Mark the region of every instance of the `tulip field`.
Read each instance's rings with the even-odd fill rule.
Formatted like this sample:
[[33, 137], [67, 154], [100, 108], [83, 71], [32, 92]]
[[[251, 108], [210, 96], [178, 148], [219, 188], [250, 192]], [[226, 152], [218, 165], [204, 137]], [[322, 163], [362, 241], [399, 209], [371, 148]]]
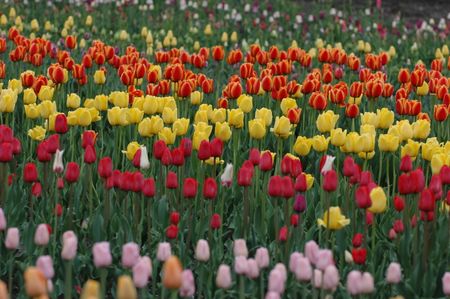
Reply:
[[382, 1], [234, 1], [210, 0], [124, 1], [1, 1], [0, 6], [0, 298], [72, 299], [221, 298], [348, 298], [450, 298], [450, 5], [445, 4], [431, 16], [393, 14]]

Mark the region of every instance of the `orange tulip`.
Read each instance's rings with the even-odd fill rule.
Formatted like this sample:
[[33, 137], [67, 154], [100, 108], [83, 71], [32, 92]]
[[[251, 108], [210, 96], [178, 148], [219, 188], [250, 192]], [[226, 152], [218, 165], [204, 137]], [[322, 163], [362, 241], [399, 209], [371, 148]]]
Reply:
[[165, 262], [163, 266], [162, 273], [163, 271], [162, 278], [162, 282], [164, 287], [168, 289], [176, 289], [180, 288], [181, 284], [182, 277], [181, 275], [183, 270], [182, 267], [180, 260], [175, 256], [170, 256]]

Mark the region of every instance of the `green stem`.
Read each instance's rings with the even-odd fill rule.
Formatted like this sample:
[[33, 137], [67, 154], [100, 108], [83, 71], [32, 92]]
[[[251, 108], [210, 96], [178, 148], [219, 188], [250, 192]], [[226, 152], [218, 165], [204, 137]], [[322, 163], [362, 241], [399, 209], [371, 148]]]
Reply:
[[72, 299], [72, 265], [73, 261], [71, 260], [65, 262], [65, 285], [64, 298], [67, 299]]
[[100, 298], [106, 298], [106, 285], [107, 273], [107, 269], [105, 268], [101, 268], [100, 271], [101, 289]]

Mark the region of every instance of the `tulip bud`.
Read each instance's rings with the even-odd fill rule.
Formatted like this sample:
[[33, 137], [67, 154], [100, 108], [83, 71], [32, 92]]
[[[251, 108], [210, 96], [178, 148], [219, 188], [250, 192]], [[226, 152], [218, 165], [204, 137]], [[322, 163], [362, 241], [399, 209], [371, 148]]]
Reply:
[[126, 268], [132, 268], [138, 261], [140, 257], [139, 246], [135, 243], [131, 242], [123, 245], [122, 250], [122, 265]]
[[389, 265], [386, 272], [386, 282], [390, 284], [397, 284], [401, 282], [401, 279], [402, 277], [400, 264], [393, 262], [389, 264]]
[[112, 170], [113, 166], [112, 163], [112, 159], [109, 157], [105, 157], [101, 159], [100, 158], [98, 165], [98, 172], [99, 176], [105, 179], [111, 176], [112, 174]]
[[217, 184], [214, 178], [206, 178], [203, 185], [203, 195], [205, 198], [206, 199], [214, 199], [217, 195]]
[[306, 209], [306, 200], [303, 194], [297, 194], [295, 198], [295, 200], [293, 208], [295, 212], [300, 213], [304, 212]]
[[323, 184], [322, 188], [326, 191], [328, 192], [332, 192], [336, 190], [337, 189], [338, 179], [337, 174], [335, 170], [332, 169], [324, 173]]
[[283, 276], [283, 274], [279, 269], [275, 268], [270, 272], [268, 280], [268, 291], [270, 292], [274, 292], [280, 295], [284, 293], [285, 287], [285, 280]]
[[38, 175], [37, 171], [36, 164], [32, 163], [28, 163], [26, 164], [25, 164], [23, 172], [23, 178], [24, 182], [28, 183], [32, 183], [36, 181], [37, 181]]
[[347, 276], [346, 287], [348, 293], [352, 295], [358, 295], [361, 293], [360, 286], [362, 277], [362, 273], [360, 271], [354, 270], [352, 272], [351, 270]]
[[50, 236], [49, 235], [49, 231], [46, 224], [39, 224], [35, 232], [34, 239], [35, 244], [39, 246], [44, 246], [48, 244]]
[[181, 285], [179, 292], [181, 297], [190, 297], [194, 296], [195, 292], [195, 283], [193, 274], [191, 270], [187, 269], [182, 272], [181, 277], [182, 275], [181, 282], [182, 280]]
[[7, 221], [2, 208], [0, 208], [0, 232], [5, 230], [7, 227]]
[[200, 261], [205, 262], [206, 262], [209, 260], [210, 256], [210, 252], [208, 242], [205, 240], [202, 239], [197, 242], [197, 243], [195, 251], [195, 258]]
[[268, 267], [270, 262], [269, 255], [267, 248], [261, 247], [257, 249], [255, 255], [255, 259], [259, 268], [262, 269], [266, 268]]
[[219, 229], [221, 225], [221, 219], [219, 214], [216, 213], [212, 215], [210, 223], [210, 227], [214, 230]]
[[272, 169], [273, 165], [273, 159], [271, 154], [269, 153], [271, 152], [264, 152], [261, 156], [259, 166], [262, 172], [263, 171], [268, 171]]
[[231, 163], [227, 163], [227, 164], [223, 173], [220, 178], [221, 178], [221, 182], [222, 186], [230, 187], [232, 183], [233, 175], [233, 166]]
[[56, 115], [55, 120], [55, 132], [59, 134], [63, 134], [67, 133], [68, 129], [67, 118], [65, 114], [61, 113], [60, 113]]
[[268, 192], [271, 197], [281, 197], [282, 193], [281, 187], [282, 181], [281, 177], [279, 176], [273, 176], [271, 177], [270, 177], [268, 185]]
[[162, 242], [158, 244], [157, 255], [157, 259], [160, 261], [166, 261], [171, 255], [171, 248], [170, 243], [166, 242]]
[[134, 265], [132, 269], [133, 275], [133, 281], [136, 287], [141, 288], [145, 288], [148, 282], [148, 281], [152, 274], [152, 264], [150, 258], [149, 258], [145, 256], [138, 259], [138, 262]]
[[322, 288], [325, 290], [331, 291], [335, 291], [337, 287], [339, 284], [339, 273], [337, 269], [334, 265], [330, 265], [325, 269], [323, 277], [323, 284]]
[[87, 164], [91, 164], [95, 162], [96, 160], [96, 152], [94, 146], [90, 145], [89, 145], [87, 147], [86, 145], [84, 156], [84, 162]]
[[44, 274], [47, 279], [52, 279], [54, 275], [54, 271], [53, 264], [51, 256], [47, 256], [49, 255], [45, 256], [41, 256], [37, 259], [36, 264], [37, 268]]
[[247, 262], [247, 258], [243, 256], [237, 256], [235, 257], [234, 266], [234, 270], [236, 274], [241, 275], [245, 275], [246, 271], [247, 273], [248, 266]]
[[331, 250], [325, 249], [319, 249], [317, 252], [316, 256], [317, 260], [315, 265], [317, 269], [322, 270], [322, 271], [326, 269], [327, 266], [334, 264], [333, 256], [333, 252]]
[[229, 265], [221, 264], [218, 269], [216, 279], [216, 286], [219, 288], [223, 289], [227, 289], [231, 287], [232, 282], [231, 277], [231, 273]]
[[374, 287], [374, 281], [373, 277], [370, 273], [366, 272], [365, 271], [362, 275], [361, 281], [360, 288], [362, 294], [368, 294], [373, 292], [375, 288]]
[[442, 284], [443, 292], [446, 296], [450, 296], [450, 272], [445, 272], [442, 278]]
[[305, 245], [305, 256], [308, 258], [311, 263], [315, 265], [317, 260], [317, 255], [319, 250], [319, 246], [317, 244], [314, 240], [310, 240], [312, 241], [308, 241]]
[[169, 171], [166, 178], [166, 188], [170, 189], [174, 189], [178, 188], [178, 183], [177, 174], [175, 172]]
[[78, 164], [75, 162], [69, 162], [67, 165], [65, 176], [66, 181], [69, 183], [74, 183], [79, 180], [78, 179], [80, 174], [80, 170]]
[[109, 242], [97, 242], [99, 243], [95, 243], [92, 249], [93, 258], [94, 260], [94, 264], [97, 268], [101, 268], [110, 266], [112, 262], [112, 257], [110, 251], [110, 246]]
[[75, 257], [77, 252], [77, 248], [78, 240], [76, 236], [73, 232], [74, 231], [67, 231], [63, 234], [62, 238], [62, 242], [63, 242], [61, 254], [62, 259], [67, 260], [73, 260]]
[[410, 156], [409, 155], [405, 155], [401, 160], [400, 166], [400, 170], [404, 172], [410, 172], [412, 169], [412, 160]]
[[117, 287], [117, 294], [116, 292], [117, 299], [137, 299], [137, 292], [132, 280], [129, 276], [125, 275], [123, 275], [118, 278]]
[[240, 256], [248, 257], [248, 251], [246, 243], [247, 242], [243, 239], [237, 239], [234, 241], [233, 248], [233, 252], [235, 257]]
[[34, 267], [29, 267], [25, 270], [24, 274], [24, 278], [26, 294], [30, 297], [34, 298], [35, 297], [46, 296], [47, 294], [47, 280], [44, 275], [38, 268]]
[[20, 238], [20, 234], [18, 228], [12, 227], [14, 228], [8, 228], [5, 239], [5, 247], [10, 250], [13, 250], [18, 249], [19, 245]]
[[164, 287], [168, 289], [177, 289], [181, 287], [182, 281], [182, 271], [183, 271], [181, 263], [177, 257], [175, 256], [170, 256], [165, 262], [163, 267], [162, 282]]

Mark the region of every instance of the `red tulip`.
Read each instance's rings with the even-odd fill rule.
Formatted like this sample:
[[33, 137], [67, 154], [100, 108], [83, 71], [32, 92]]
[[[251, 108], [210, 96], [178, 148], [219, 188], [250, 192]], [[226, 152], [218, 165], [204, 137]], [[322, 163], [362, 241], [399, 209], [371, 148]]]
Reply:
[[66, 115], [62, 113], [61, 113], [57, 115], [55, 119], [55, 132], [59, 134], [64, 134], [68, 131], [68, 127]]
[[174, 189], [178, 188], [178, 183], [177, 174], [175, 172], [171, 171], [169, 171], [166, 178], [166, 188], [170, 189]]
[[410, 172], [410, 175], [411, 183], [413, 187], [413, 193], [418, 193], [422, 191], [425, 187], [425, 178], [422, 169], [418, 168]]
[[300, 174], [301, 174], [303, 170], [302, 167], [301, 161], [298, 159], [293, 159], [291, 162], [291, 166], [290, 173], [291, 177], [295, 178], [296, 177]]
[[146, 178], [148, 179], [144, 179], [144, 180], [141, 192], [142, 192], [145, 197], [154, 197], [155, 193], [155, 182], [153, 178]]
[[31, 188], [31, 192], [34, 197], [40, 197], [42, 192], [42, 186], [40, 182], [34, 182]]
[[296, 227], [298, 226], [299, 218], [300, 216], [297, 214], [292, 214], [290, 218], [290, 222], [291, 226]]
[[210, 226], [213, 230], [218, 229], [220, 228], [221, 224], [221, 219], [219, 214], [216, 213], [212, 215], [210, 223]]
[[368, 186], [369, 184], [373, 182], [372, 173], [369, 171], [362, 171], [360, 175], [360, 185], [363, 186]]
[[[52, 159], [52, 155], [51, 154], [48, 150], [48, 143], [45, 139], [44, 141], [42, 141], [38, 144], [36, 149], [38, 161], [41, 162], [48, 162]], [[1, 146], [0, 148], [1, 150]]]
[[371, 206], [372, 205], [372, 201], [371, 201], [369, 188], [366, 186], [362, 186], [362, 185], [358, 187], [355, 192], [355, 197], [356, 203], [358, 208], [365, 209]]
[[56, 150], [60, 148], [60, 143], [59, 141], [60, 139], [58, 134], [54, 134], [50, 136], [45, 140], [47, 143], [47, 150], [50, 154], [54, 154], [56, 151]]
[[161, 164], [165, 166], [168, 166], [172, 164], [172, 157], [170, 149], [167, 146], [164, 150], [164, 152], [161, 159]]
[[424, 212], [429, 212], [434, 211], [435, 205], [435, 201], [434, 196], [431, 190], [427, 188], [421, 192], [419, 202], [419, 209]]
[[180, 166], [184, 165], [185, 159], [184, 153], [182, 148], [174, 148], [171, 153], [172, 160], [172, 164], [176, 166]]
[[272, 155], [268, 152], [264, 152], [261, 156], [259, 166], [262, 172], [263, 171], [270, 171], [273, 167], [273, 162]]
[[195, 198], [195, 197], [197, 194], [198, 184], [195, 178], [186, 178], [184, 179], [183, 188], [183, 197], [186, 198]]
[[287, 241], [288, 235], [288, 228], [287, 226], [283, 226], [280, 230], [279, 232], [278, 239], [280, 242], [284, 242]]
[[398, 187], [399, 193], [403, 195], [413, 193], [413, 190], [414, 186], [412, 186], [410, 178], [410, 175], [409, 175], [405, 173], [401, 173], [398, 179]]
[[344, 160], [343, 169], [343, 175], [347, 177], [351, 177], [354, 173], [355, 168], [355, 164], [356, 164], [354, 160], [351, 156], [347, 156]]
[[268, 192], [271, 197], [280, 197], [282, 196], [282, 192], [281, 188], [282, 184], [282, 180], [280, 176], [274, 176], [270, 177], [268, 185]]
[[94, 146], [90, 145], [88, 145], [85, 149], [84, 158], [84, 162], [87, 164], [91, 164], [95, 162], [96, 160], [96, 152]]
[[139, 148], [135, 153], [135, 154], [132, 161], [133, 166], [137, 168], [140, 168], [140, 163], [142, 150]]
[[172, 212], [170, 215], [170, 223], [174, 225], [178, 225], [178, 224], [180, 220], [180, 214], [177, 212]]
[[37, 181], [38, 176], [37, 169], [36, 165], [33, 163], [26, 163], [23, 170], [23, 178], [24, 182], [28, 183], [32, 183], [36, 181]]
[[429, 222], [434, 220], [434, 211], [427, 212], [421, 211], [420, 216], [422, 221], [424, 221]]
[[256, 148], [251, 148], [249, 152], [249, 159], [252, 163], [254, 165], [259, 165], [259, 164], [261, 157], [260, 151]]
[[8, 162], [12, 160], [13, 158], [13, 147], [11, 143], [7, 142], [4, 142], [0, 144], [0, 162]]
[[432, 176], [432, 177], [429, 184], [429, 188], [433, 194], [434, 198], [437, 200], [439, 200], [442, 196], [443, 192], [442, 187], [442, 182], [440, 176], [441, 175], [436, 174]]
[[237, 177], [237, 181], [239, 186], [247, 187], [251, 185], [253, 176], [253, 168], [245, 167], [244, 166], [239, 169]]
[[183, 151], [184, 157], [188, 157], [191, 156], [192, 150], [192, 143], [191, 139], [187, 138], [182, 138], [180, 142], [180, 147]]
[[362, 265], [365, 264], [367, 255], [367, 250], [364, 248], [356, 248], [352, 249], [352, 253], [353, 261], [356, 263], [354, 264], [358, 264]]
[[66, 168], [65, 178], [68, 183], [73, 183], [77, 181], [79, 177], [80, 173], [80, 169], [78, 164], [75, 162], [68, 162]]
[[58, 203], [59, 204], [56, 204], [54, 211], [55, 215], [58, 217], [62, 216], [63, 210], [63, 209], [62, 205]]
[[178, 231], [178, 227], [175, 225], [171, 224], [166, 230], [166, 237], [169, 239], [175, 239], [177, 237]]
[[405, 202], [403, 198], [399, 196], [395, 196], [394, 199], [394, 207], [398, 212], [402, 212], [403, 211], [405, 206]]
[[363, 234], [359, 233], [357, 233], [353, 236], [352, 243], [353, 247], [358, 248], [362, 245], [364, 237]]
[[161, 158], [162, 158], [166, 148], [167, 147], [164, 141], [162, 140], [157, 140], [153, 145], [153, 154], [156, 159], [161, 160]]
[[64, 188], [64, 182], [63, 178], [60, 178], [60, 176], [57, 180], [57, 187], [60, 191], [61, 190]]
[[285, 176], [281, 178], [281, 185], [282, 197], [285, 197], [283, 198], [288, 199], [294, 196], [294, 185], [290, 176]]
[[336, 190], [337, 189], [338, 179], [337, 174], [335, 170], [332, 169], [324, 173], [323, 178], [323, 189], [328, 192], [332, 192]]
[[368, 226], [372, 225], [373, 221], [373, 217], [374, 217], [373, 213], [372, 213], [367, 210], [366, 211], [366, 223]]
[[142, 173], [139, 171], [137, 171], [132, 174], [132, 183], [131, 190], [134, 192], [141, 192], [144, 182], [144, 178]]
[[210, 143], [210, 153], [212, 157], [220, 157], [222, 156], [223, 146], [223, 142], [222, 140], [218, 138], [214, 138]]
[[208, 160], [211, 156], [211, 149], [209, 141], [205, 140], [202, 140], [200, 144], [197, 155], [199, 160]]
[[307, 182], [305, 173], [300, 173], [296, 178], [294, 187], [296, 191], [300, 192], [304, 192], [307, 191]]
[[402, 220], [399, 219], [394, 221], [393, 228], [396, 233], [402, 233], [404, 230], [404, 225]]
[[292, 159], [292, 158], [287, 155], [286, 155], [282, 158], [281, 163], [281, 170], [282, 174], [287, 175], [285, 174], [290, 174]]
[[98, 172], [99, 176], [105, 179], [111, 176], [112, 174], [113, 167], [112, 160], [110, 157], [105, 157], [101, 159], [100, 160], [98, 164]]
[[95, 146], [96, 139], [97, 135], [96, 132], [91, 130], [86, 130], [88, 131], [84, 131], [82, 135], [82, 148], [85, 149], [88, 145]]
[[216, 197], [217, 193], [217, 185], [216, 181], [212, 178], [206, 178], [204, 182], [203, 189], [203, 196], [207, 199], [213, 199]]
[[295, 201], [293, 207], [294, 211], [298, 213], [301, 213], [305, 211], [306, 209], [306, 200], [303, 194], [297, 194], [295, 197]]
[[450, 184], [450, 167], [446, 165], [442, 166], [440, 173], [442, 184], [446, 185]]
[[409, 172], [411, 171], [413, 167], [411, 157], [409, 155], [405, 155], [401, 160], [400, 166], [400, 170], [404, 172]]
[[17, 155], [21, 153], [21, 144], [19, 140], [20, 139], [14, 138], [13, 138], [11, 142], [13, 149], [13, 155]]

